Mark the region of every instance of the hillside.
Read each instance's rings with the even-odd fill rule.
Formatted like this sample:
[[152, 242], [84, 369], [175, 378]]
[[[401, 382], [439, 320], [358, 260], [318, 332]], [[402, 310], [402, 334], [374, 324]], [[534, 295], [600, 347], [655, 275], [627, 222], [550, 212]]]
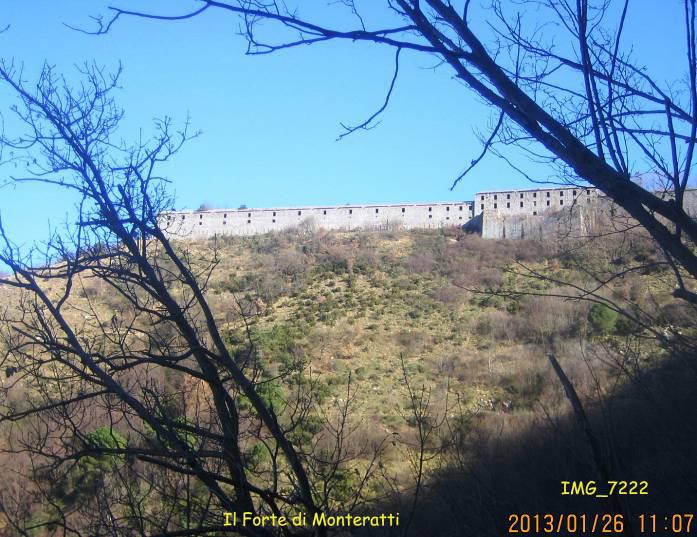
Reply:
[[[650, 243], [639, 234], [607, 238], [561, 251], [558, 244], [524, 241], [490, 241], [456, 231], [366, 232], [292, 232], [177, 243], [182, 255], [196, 267], [214, 266], [200, 276], [219, 327], [238, 360], [252, 356], [265, 400], [279, 415], [300, 386], [309, 386], [314, 400], [294, 438], [303, 446], [326, 443], [324, 418], [347, 408], [352, 456], [343, 469], [342, 488], [331, 495], [333, 509], [348, 509], [357, 484], [351, 473], [367, 475], [357, 510], [391, 509], [409, 513], [410, 495], [418, 487], [423, 507], [416, 511], [413, 524], [428, 527], [456, 504], [463, 534], [487, 534], [486, 523], [505, 523], [504, 513], [525, 499], [541, 509], [559, 509], [559, 475], [578, 480], [594, 476], [582, 433], [576, 428], [565, 393], [546, 356], [555, 353], [585, 404], [603, 442], [612, 437], [611, 457], [622, 457], [627, 479], [655, 479], [657, 488], [675, 478], [676, 467], [646, 473], [665, 447], [659, 435], [640, 433], [648, 452], [633, 451], [639, 462], [625, 453], [639, 433], [626, 417], [613, 421], [636, 407], [647, 422], [672, 427], [685, 417], [654, 403], [652, 397], [669, 383], [673, 393], [659, 395], [670, 409], [672, 396], [686, 405], [678, 380], [687, 381], [678, 359], [694, 330], [694, 312], [672, 297], [672, 273]], [[85, 273], [69, 302], [70, 314], [87, 336], [128, 320], [130, 304], [91, 274]], [[186, 408], [201, 404], [209, 395], [170, 375], [160, 381]], [[265, 460], [252, 440], [244, 446], [263, 483]], [[671, 437], [675, 465], [695, 442]], [[9, 394], [5, 404], [23, 405], [19, 393], [31, 400], [34, 390], [29, 384]], [[626, 320], [598, 302], [604, 298], [634, 316], [635, 321]], [[106, 415], [92, 416], [90, 430], [105, 422]], [[23, 432], [4, 427], [4, 439]], [[415, 470], [415, 460], [422, 462], [423, 476]], [[476, 503], [468, 495], [481, 486]], [[414, 412], [415, 397], [425, 413]], [[616, 408], [614, 417], [604, 414], [608, 407]], [[595, 297], [581, 290], [599, 288]], [[521, 457], [532, 473], [521, 471]], [[431, 437], [422, 438], [424, 424]]]

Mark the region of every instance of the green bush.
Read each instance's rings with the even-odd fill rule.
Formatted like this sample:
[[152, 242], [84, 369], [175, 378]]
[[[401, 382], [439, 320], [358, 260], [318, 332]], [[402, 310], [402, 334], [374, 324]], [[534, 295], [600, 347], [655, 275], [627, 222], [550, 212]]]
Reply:
[[99, 448], [106, 448], [111, 449], [120, 448], [124, 448], [126, 444], [126, 439], [119, 433], [110, 428], [111, 427], [102, 426], [87, 434], [86, 437], [88, 444]]
[[618, 313], [605, 305], [596, 303], [591, 308], [588, 315], [588, 319], [594, 332], [598, 334], [606, 335], [614, 331], [618, 317]]
[[[126, 455], [113, 453], [94, 453], [96, 454], [81, 457], [74, 466], [70, 466], [67, 472], [53, 477], [49, 485], [51, 495], [60, 505], [70, 507], [77, 504], [88, 502], [95, 495], [115, 466], [122, 464], [126, 459]], [[109, 427], [102, 426], [87, 434], [84, 440], [84, 449], [103, 450], [109, 450], [126, 449], [127, 441], [125, 437]]]
[[[298, 346], [298, 340], [303, 336], [298, 327], [287, 324], [277, 324], [269, 330], [263, 331], [259, 331], [256, 335], [256, 339], [258, 346], [261, 351], [263, 356], [287, 369], [292, 369], [296, 367], [297, 358], [294, 353], [294, 349]], [[312, 312], [307, 311], [302, 314], [307, 322], [314, 321]]]
[[257, 442], [244, 456], [246, 466], [253, 470], [257, 470], [257, 469], [270, 461], [270, 456], [267, 449], [262, 442]]
[[325, 421], [320, 416], [313, 414], [308, 414], [296, 424], [295, 428], [289, 433], [289, 439], [298, 445], [307, 445], [311, 442], [315, 435], [321, 431]]
[[[285, 408], [285, 399], [282, 388], [277, 381], [266, 380], [256, 384], [255, 389], [258, 394], [267, 408], [279, 413]], [[244, 395], [240, 395], [238, 399], [239, 408], [243, 411], [252, 412], [253, 406], [248, 397]]]

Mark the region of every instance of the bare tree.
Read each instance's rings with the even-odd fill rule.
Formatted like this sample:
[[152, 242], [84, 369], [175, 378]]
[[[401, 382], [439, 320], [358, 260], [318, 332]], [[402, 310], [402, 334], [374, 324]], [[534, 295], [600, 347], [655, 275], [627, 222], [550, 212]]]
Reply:
[[[489, 152], [508, 160], [517, 171], [508, 148], [513, 145], [525, 151], [533, 160], [549, 164], [554, 171], [547, 181], [590, 183], [601, 190], [649, 232], [670, 259], [693, 278], [697, 277], [697, 257], [694, 253], [697, 225], [686, 209], [685, 194], [692, 176], [697, 128], [697, 48], [695, 0], [683, 0], [683, 17], [674, 24], [685, 35], [686, 50], [674, 51], [681, 60], [681, 71], [666, 83], [654, 77], [633, 54], [625, 32], [635, 4], [627, 0], [608, 1], [532, 0], [509, 2], [494, 0], [478, 5], [470, 0], [386, 0], [381, 7], [394, 24], [372, 29], [368, 17], [354, 0], [333, 3], [337, 23], [325, 24], [321, 14], [304, 15], [299, 3], [248, 0], [226, 1], [202, 0], [196, 10], [182, 14], [137, 12], [113, 6], [110, 18], [97, 18], [97, 33], [107, 32], [122, 15], [169, 20], [189, 19], [211, 11], [240, 16], [241, 33], [248, 39], [248, 54], [261, 54], [334, 40], [366, 41], [395, 49], [394, 73], [383, 105], [368, 120], [344, 128], [344, 135], [373, 126], [376, 118], [387, 107], [398, 78], [401, 52], [432, 55], [451, 70], [454, 75], [495, 110], [491, 134], [482, 137], [483, 149], [455, 180], [453, 187]], [[693, 301], [696, 296], [676, 269], [679, 296]], [[641, 186], [636, 177], [649, 177], [652, 184]]]
[[[26, 251], [16, 245], [0, 222], [0, 259], [11, 271], [0, 278], [3, 304], [0, 310], [0, 362], [8, 376], [0, 394], [0, 426], [5, 434], [0, 456], [10, 456], [15, 477], [0, 490], [0, 507], [16, 535], [192, 535], [233, 533], [247, 535], [324, 535], [326, 527], [229, 526], [233, 514], [250, 513], [283, 516], [332, 512], [345, 500], [334, 493], [338, 479], [348, 471], [362, 476], [348, 503], [340, 505], [348, 512], [362, 505], [364, 488], [376, 465], [353, 468], [350, 461], [367, 453], [350, 445], [352, 396], [334, 412], [322, 411], [314, 380], [300, 363], [276, 375], [270, 373], [250, 334], [255, 312], [240, 300], [229, 319], [247, 337], [230, 344], [206, 299], [208, 280], [218, 261], [216, 248], [202, 256], [170, 244], [160, 224], [160, 213], [172, 205], [157, 166], [175, 155], [191, 136], [187, 125], [177, 131], [169, 118], [156, 122], [155, 138], [131, 145], [119, 140], [118, 127], [123, 113], [112, 97], [119, 77], [91, 64], [81, 68], [81, 83], [72, 85], [45, 65], [35, 86], [25, 82], [19, 66], [5, 62], [0, 63], [0, 81], [14, 93], [17, 134], [2, 133], [0, 147], [14, 183], [35, 182], [47, 189], [62, 188], [76, 195], [75, 223], [55, 231], [43, 246]], [[282, 379], [291, 379], [292, 389], [282, 389]]]

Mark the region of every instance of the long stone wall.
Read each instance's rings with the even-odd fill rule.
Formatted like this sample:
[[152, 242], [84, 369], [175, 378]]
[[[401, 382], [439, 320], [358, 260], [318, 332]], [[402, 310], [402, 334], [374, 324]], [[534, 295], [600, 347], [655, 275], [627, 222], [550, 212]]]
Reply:
[[411, 204], [388, 204], [331, 206], [257, 209], [222, 209], [199, 211], [180, 211], [162, 214], [161, 225], [172, 238], [186, 238], [197, 239], [210, 237], [216, 235], [251, 235], [283, 230], [300, 226], [315, 228], [344, 230], [367, 229], [394, 229], [437, 228], [449, 226], [463, 226], [473, 218], [473, 202], [442, 202]]
[[[473, 201], [301, 207], [258, 209], [223, 209], [192, 211], [176, 211], [162, 214], [160, 224], [170, 237], [177, 239], [200, 239], [220, 235], [253, 235], [303, 226], [313, 229], [353, 230], [362, 229], [404, 230], [413, 229], [435, 229], [452, 226], [481, 231], [483, 238], [502, 239], [517, 239], [526, 238], [542, 240], [557, 232], [553, 230], [562, 226], [582, 233], [592, 211], [599, 206], [606, 206], [609, 202], [597, 189], [577, 186], [568, 187], [485, 192], [478, 192]], [[693, 216], [697, 213], [697, 190], [688, 190], [685, 194], [685, 208]]]

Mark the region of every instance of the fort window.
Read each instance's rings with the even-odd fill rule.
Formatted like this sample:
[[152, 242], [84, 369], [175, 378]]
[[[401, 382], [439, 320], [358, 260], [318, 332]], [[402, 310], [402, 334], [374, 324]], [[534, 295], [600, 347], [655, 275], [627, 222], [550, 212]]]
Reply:
[[548, 197], [550, 197], [550, 192], [546, 192], [546, 197], [550, 198]]
[[449, 220], [450, 219], [449, 215], [447, 218], [446, 216], [446, 220]]
[[377, 207], [375, 210], [376, 215], [378, 213], [379, 211], [379, 210]]
[[462, 211], [463, 210], [463, 206], [459, 206], [459, 210]]
[[248, 213], [248, 218], [251, 217], [251, 213], [252, 212]]
[[494, 209], [498, 208], [497, 207], [497, 203], [494, 203]]
[[459, 220], [462, 220], [463, 219], [461, 215], [459, 218]]
[[274, 218], [276, 216], [276, 212], [274, 210], [273, 214]]
[[560, 205], [563, 205], [564, 201], [565, 200], [560, 200]]
[[506, 207], [509, 208], [510, 208], [510, 202], [507, 202]]
[[534, 208], [535, 207], [537, 206], [537, 202], [535, 200], [533, 203]]
[[302, 213], [301, 211], [298, 211], [297, 215], [298, 214], [299, 217]]
[[404, 213], [405, 213], [405, 208], [401, 208], [401, 212]]
[[199, 222], [199, 225], [202, 225], [202, 222]]
[[510, 194], [507, 194], [507, 199], [510, 199]]
[[446, 211], [450, 211], [450, 207], [448, 207], [450, 206], [446, 207]]
[[352, 214], [352, 209], [349, 209], [349, 214]]
[[560, 191], [559, 193], [560, 197], [563, 197], [564, 193], [564, 191]]
[[481, 204], [481, 210], [484, 210], [484, 204]]
[[251, 220], [248, 219], [247, 222], [249, 225], [251, 222]]
[[537, 194], [537, 192], [533, 192], [533, 198], [536, 198]]
[[484, 197], [482, 194], [481, 199], [481, 201], [484, 201]]
[[429, 215], [429, 219], [433, 218], [432, 217], [432, 215]]
[[588, 190], [590, 189], [586, 190], [587, 195], [590, 195], [590, 190]]
[[550, 206], [550, 202], [548, 199], [546, 205], [549, 206]]
[[275, 223], [277, 221], [274, 219], [272, 219], [272, 223]]
[[432, 207], [429, 207], [428, 210], [430, 212], [432, 212]]
[[533, 215], [537, 215], [537, 211], [533, 211]]
[[327, 213], [327, 211], [325, 210], [323, 210], [323, 215], [326, 215]]
[[524, 195], [523, 193], [520, 193], [520, 198], [523, 199]]
[[494, 200], [497, 200], [497, 196], [498, 195], [494, 194]]
[[184, 220], [185, 220], [185, 216], [183, 214], [181, 219]]
[[577, 195], [577, 191], [575, 190], [572, 191], [573, 196], [576, 196]]
[[524, 202], [521, 201], [520, 204], [521, 209], [524, 205]]
[[200, 216], [200, 219], [204, 218], [203, 217], [202, 213]]
[[223, 225], [226, 225], [226, 221], [224, 219], [223, 221]]
[[224, 218], [227, 218], [227, 213], [224, 213]]

